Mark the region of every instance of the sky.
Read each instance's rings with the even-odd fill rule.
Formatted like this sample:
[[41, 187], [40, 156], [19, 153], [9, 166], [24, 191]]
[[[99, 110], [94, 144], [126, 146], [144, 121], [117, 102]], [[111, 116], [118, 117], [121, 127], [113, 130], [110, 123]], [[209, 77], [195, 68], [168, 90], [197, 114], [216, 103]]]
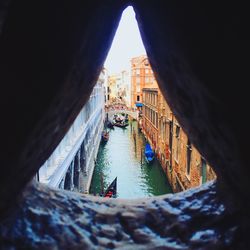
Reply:
[[130, 70], [130, 58], [146, 54], [145, 50], [140, 34], [137, 22], [135, 18], [135, 14], [133, 8], [130, 6], [125, 9], [123, 13], [117, 30], [110, 50], [103, 66], [108, 70], [108, 74], [113, 74], [118, 73], [123, 70]]

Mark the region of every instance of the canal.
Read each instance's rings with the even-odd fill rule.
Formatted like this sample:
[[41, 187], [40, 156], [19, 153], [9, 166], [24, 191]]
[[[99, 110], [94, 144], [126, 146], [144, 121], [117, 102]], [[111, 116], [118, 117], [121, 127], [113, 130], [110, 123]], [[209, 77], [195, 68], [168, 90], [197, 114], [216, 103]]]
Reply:
[[157, 159], [149, 165], [145, 162], [144, 155], [145, 139], [142, 133], [138, 129], [136, 121], [130, 121], [129, 126], [125, 128], [114, 127], [110, 132], [109, 141], [105, 144], [101, 143], [98, 154], [90, 189], [90, 194], [99, 195], [104, 187], [104, 191], [116, 176], [117, 178], [117, 198], [137, 198], [155, 196], [169, 193], [173, 193], [165, 175]]

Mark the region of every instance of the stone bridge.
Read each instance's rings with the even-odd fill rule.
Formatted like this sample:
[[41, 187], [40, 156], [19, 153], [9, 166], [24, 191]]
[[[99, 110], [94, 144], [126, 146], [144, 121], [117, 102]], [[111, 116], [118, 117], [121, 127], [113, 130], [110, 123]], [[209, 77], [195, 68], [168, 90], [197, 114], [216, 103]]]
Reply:
[[123, 113], [127, 114], [134, 119], [137, 119], [138, 117], [138, 111], [133, 111], [125, 109], [110, 109], [106, 111], [106, 115], [107, 113], [109, 118], [110, 118], [115, 114], [119, 113]]

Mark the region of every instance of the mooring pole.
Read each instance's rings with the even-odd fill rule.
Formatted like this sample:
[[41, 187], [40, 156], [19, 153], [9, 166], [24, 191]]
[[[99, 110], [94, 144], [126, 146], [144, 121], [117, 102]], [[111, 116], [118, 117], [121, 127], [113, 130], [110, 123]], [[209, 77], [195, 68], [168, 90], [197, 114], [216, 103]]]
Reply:
[[142, 164], [143, 151], [141, 147], [141, 149], [141, 166]]

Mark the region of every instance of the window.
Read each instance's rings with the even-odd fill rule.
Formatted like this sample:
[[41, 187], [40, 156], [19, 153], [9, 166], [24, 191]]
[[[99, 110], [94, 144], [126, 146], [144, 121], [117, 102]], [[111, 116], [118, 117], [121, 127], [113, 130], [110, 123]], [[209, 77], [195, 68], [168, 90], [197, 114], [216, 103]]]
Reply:
[[176, 144], [175, 159], [177, 161], [179, 161], [180, 143], [180, 126], [176, 125], [175, 133], [176, 139]]
[[140, 97], [141, 96], [137, 95], [137, 101], [140, 101]]
[[201, 158], [201, 174], [200, 172], [201, 178], [201, 183], [204, 184], [207, 180], [207, 166], [206, 161], [202, 156]]
[[180, 126], [176, 125], [176, 134], [175, 132], [176, 138], [180, 138]]
[[136, 77], [136, 82], [137, 84], [140, 83], [140, 77]]
[[172, 139], [173, 127], [173, 123], [171, 120], [169, 123], [169, 146], [171, 154], [172, 154]]
[[148, 74], [149, 73], [149, 69], [145, 69], [145, 73]]
[[136, 75], [140, 75], [140, 69], [136, 69]]
[[188, 139], [187, 145], [186, 158], [186, 169], [187, 175], [190, 175], [191, 163], [191, 158], [192, 148], [190, 140]]

